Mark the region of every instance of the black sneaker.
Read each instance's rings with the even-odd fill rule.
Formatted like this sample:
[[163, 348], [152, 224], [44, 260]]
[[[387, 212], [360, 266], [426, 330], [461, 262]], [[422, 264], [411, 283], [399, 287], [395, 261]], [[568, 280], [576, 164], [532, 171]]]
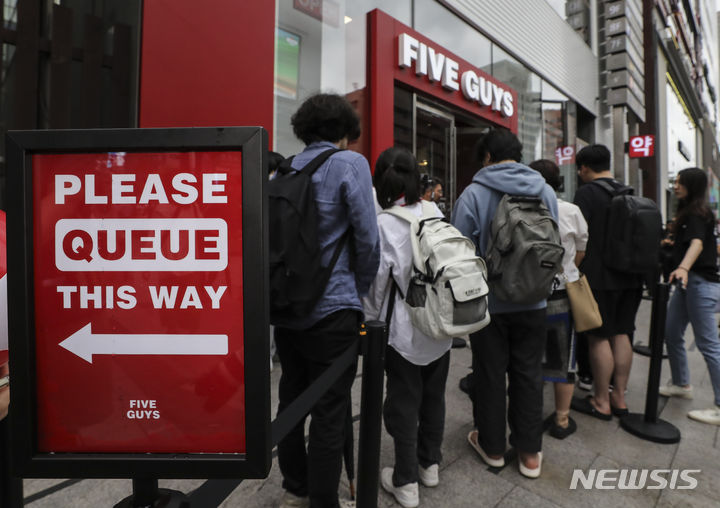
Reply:
[[592, 389], [593, 380], [591, 377], [587, 376], [579, 376], [578, 379], [577, 386], [581, 389], [587, 391], [591, 391]]

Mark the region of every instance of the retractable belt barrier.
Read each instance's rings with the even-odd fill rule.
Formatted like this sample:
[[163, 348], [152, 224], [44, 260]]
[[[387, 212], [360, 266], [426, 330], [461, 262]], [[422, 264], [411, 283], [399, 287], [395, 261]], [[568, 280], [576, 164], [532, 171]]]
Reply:
[[[359, 351], [363, 356], [363, 365], [358, 455], [357, 508], [377, 508], [382, 407], [384, 374], [385, 352], [387, 344], [387, 328], [384, 322], [372, 321], [367, 323], [361, 333], [360, 352], [355, 345], [349, 348], [271, 423], [273, 446], [280, 442], [295, 425], [304, 417], [327, 390], [349, 366]], [[243, 480], [216, 480], [210, 479], [189, 495], [191, 506], [218, 506]]]

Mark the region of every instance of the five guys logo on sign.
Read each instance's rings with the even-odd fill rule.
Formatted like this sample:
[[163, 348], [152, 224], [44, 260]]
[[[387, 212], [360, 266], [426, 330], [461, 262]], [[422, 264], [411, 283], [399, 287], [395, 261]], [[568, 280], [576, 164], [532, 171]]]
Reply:
[[70, 452], [245, 453], [245, 406], [243, 328], [242, 226], [242, 153], [238, 151], [209, 151], [205, 152], [136, 152], [34, 154], [33, 159], [35, 326], [38, 397], [38, 448], [44, 452]]

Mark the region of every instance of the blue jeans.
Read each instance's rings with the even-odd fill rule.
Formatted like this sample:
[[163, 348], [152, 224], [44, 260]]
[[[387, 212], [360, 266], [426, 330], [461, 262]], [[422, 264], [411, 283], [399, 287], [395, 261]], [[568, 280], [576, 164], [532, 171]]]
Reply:
[[668, 307], [665, 335], [673, 384], [682, 386], [691, 384], [683, 335], [689, 322], [692, 326], [697, 347], [703, 355], [708, 368], [715, 398], [715, 403], [720, 406], [720, 340], [718, 336], [718, 327], [715, 317], [715, 309], [720, 297], [720, 283], [710, 282], [690, 271], [686, 290], [676, 286]]

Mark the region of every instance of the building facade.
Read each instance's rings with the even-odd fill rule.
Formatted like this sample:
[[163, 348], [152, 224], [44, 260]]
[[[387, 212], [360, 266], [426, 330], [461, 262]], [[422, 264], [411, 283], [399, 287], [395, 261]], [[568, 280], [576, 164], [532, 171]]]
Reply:
[[[449, 207], [479, 168], [472, 151], [477, 137], [492, 126], [505, 126], [516, 132], [523, 144], [524, 162], [547, 157], [560, 165], [564, 183], [560, 196], [571, 200], [577, 186], [574, 153], [589, 143], [604, 143], [612, 150], [614, 176], [659, 202], [665, 214], [672, 215], [670, 187], [678, 169], [693, 165], [707, 169], [716, 187], [719, 171], [716, 139], [718, 63], [717, 22], [713, 0], [393, 0], [282, 0], [263, 2], [164, 0], [5, 0], [1, 31], [3, 54], [0, 97], [0, 129], [261, 125], [269, 131], [272, 149], [288, 156], [304, 148], [291, 132], [290, 117], [306, 97], [321, 90], [347, 95], [362, 117], [363, 135], [351, 148], [366, 154], [372, 166], [379, 152], [391, 145], [405, 146], [416, 154], [423, 172], [444, 182]], [[630, 137], [653, 137], [653, 155], [636, 159], [628, 155]], [[711, 197], [716, 205], [717, 186]]]

